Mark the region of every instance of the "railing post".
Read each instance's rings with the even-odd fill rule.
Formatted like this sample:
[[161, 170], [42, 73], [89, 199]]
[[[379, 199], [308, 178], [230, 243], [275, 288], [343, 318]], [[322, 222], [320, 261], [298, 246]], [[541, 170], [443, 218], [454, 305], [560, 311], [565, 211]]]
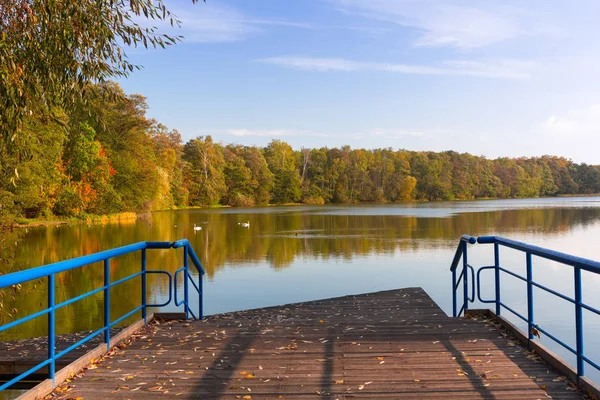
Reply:
[[55, 275], [53, 274], [48, 276], [48, 307], [50, 310], [48, 314], [48, 358], [51, 360], [49, 365], [48, 372], [49, 379], [53, 380], [52, 381], [52, 388], [56, 387], [55, 386], [55, 308]]
[[464, 284], [463, 291], [464, 307], [464, 311], [466, 315], [466, 310], [468, 310], [468, 278], [467, 267], [468, 263], [467, 250], [467, 242], [465, 241], [461, 241], [461, 245], [463, 246], [463, 278]]
[[147, 290], [146, 292], [147, 286], [146, 274], [147, 262], [146, 249], [141, 249], [141, 269], [142, 273], [141, 278], [141, 293], [142, 317], [146, 325], [147, 321], [147, 311], [146, 307], [147, 301]]
[[456, 284], [456, 269], [452, 269], [452, 289], [453, 309], [453, 317], [456, 318], [457, 316], [457, 303]]
[[527, 252], [526, 254], [527, 276], [527, 298], [528, 320], [528, 335], [530, 341], [534, 339], [533, 327], [534, 329], [534, 306], [533, 302], [532, 267], [532, 257], [531, 253]]
[[202, 320], [203, 318], [203, 274], [201, 269], [199, 272], [198, 270], [199, 279], [199, 283], [198, 281], [199, 287], [199, 319]]
[[581, 269], [574, 266], [575, 299], [576, 339], [577, 361], [577, 372], [578, 378], [584, 376], [584, 361], [582, 357], [584, 351], [582, 309], [582, 297], [581, 274]]
[[499, 247], [498, 243], [494, 243], [494, 252], [495, 274], [495, 296], [496, 300], [495, 307], [496, 308], [495, 312], [497, 316], [500, 316], [501, 311], [501, 307], [500, 305], [501, 301], [500, 294], [500, 272], [499, 251]]
[[104, 340], [107, 346], [107, 350], [111, 348], [110, 343], [110, 289], [110, 259], [105, 259], [104, 262], [104, 325], [105, 329], [104, 336]]
[[188, 288], [189, 271], [188, 252], [189, 244], [184, 245], [184, 306], [186, 315], [186, 319], [189, 319], [189, 286]]

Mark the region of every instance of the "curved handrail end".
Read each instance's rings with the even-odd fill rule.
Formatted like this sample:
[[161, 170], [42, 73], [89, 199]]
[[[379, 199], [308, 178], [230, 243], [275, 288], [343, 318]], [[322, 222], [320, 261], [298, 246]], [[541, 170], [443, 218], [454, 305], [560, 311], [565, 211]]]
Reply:
[[497, 239], [497, 237], [495, 236], [480, 236], [477, 238], [477, 242], [480, 244], [488, 244], [495, 243]]
[[461, 236], [461, 240], [467, 242], [471, 244], [475, 244], [477, 241], [478, 240], [474, 237], [469, 235], [464, 234]]
[[476, 242], [476, 238], [469, 235], [463, 234], [460, 239], [459, 243], [457, 247], [455, 255], [451, 265], [450, 270], [453, 271], [456, 269], [462, 255], [462, 242], [473, 244], [477, 243]]
[[176, 249], [177, 248], [183, 247], [188, 244], [189, 244], [189, 241], [187, 239], [183, 239], [181, 240], [175, 241], [171, 243], [171, 247]]

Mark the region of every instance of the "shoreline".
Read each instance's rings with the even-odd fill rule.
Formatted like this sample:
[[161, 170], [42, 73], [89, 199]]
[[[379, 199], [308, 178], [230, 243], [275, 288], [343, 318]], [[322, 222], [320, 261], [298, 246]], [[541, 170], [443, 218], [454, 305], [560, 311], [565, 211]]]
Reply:
[[[97, 215], [84, 218], [71, 217], [67, 219], [59, 220], [35, 220], [25, 223], [15, 223], [13, 226], [20, 229], [44, 226], [52, 226], [84, 224], [102, 224], [144, 218], [156, 212], [160, 212], [184, 210], [198, 210], [228, 208], [239, 208], [225, 205], [220, 205], [216, 206], [190, 206], [136, 213], [132, 212], [126, 212], [110, 215]], [[354, 206], [369, 205], [415, 204], [433, 202], [453, 202], [476, 201], [503, 200], [513, 200], [565, 198], [584, 197], [600, 197], [600, 193], [595, 194], [564, 194], [548, 197], [516, 198], [489, 198], [467, 199], [441, 200], [406, 200], [398, 202], [384, 202], [380, 203], [376, 202], [348, 203], [328, 203], [323, 205], [350, 205]], [[284, 207], [313, 205], [315, 204], [295, 203], [287, 203], [283, 204], [269, 204], [264, 206], [248, 207], [238, 207], [242, 208]]]
[[71, 225], [86, 224], [90, 225], [94, 224], [104, 224], [112, 222], [118, 222], [138, 219], [149, 213], [145, 213], [123, 212], [123, 213], [107, 215], [97, 215], [82, 217], [70, 217], [66, 219], [41, 220], [36, 219], [26, 223], [22, 223], [23, 219], [13, 225], [13, 227], [23, 229], [44, 226], [50, 226]]
[[70, 223], [66, 221], [34, 221], [36, 222], [26, 223], [27, 224], [20, 223], [14, 224], [15, 229], [16, 228], [27, 228], [31, 227], [48, 226], [68, 225]]

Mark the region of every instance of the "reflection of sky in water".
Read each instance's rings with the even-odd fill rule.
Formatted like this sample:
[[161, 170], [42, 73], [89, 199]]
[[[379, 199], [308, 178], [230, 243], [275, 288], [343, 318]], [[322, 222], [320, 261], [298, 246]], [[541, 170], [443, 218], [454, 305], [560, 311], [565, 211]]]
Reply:
[[[382, 252], [374, 251], [365, 255], [354, 255], [349, 259], [342, 254], [329, 254], [327, 259], [319, 259], [318, 254], [307, 254], [297, 258], [284, 270], [274, 270], [269, 266], [268, 257], [251, 268], [241, 268], [243, 260], [234, 260], [207, 283], [206, 298], [214, 300], [205, 306], [208, 313], [214, 313], [382, 290], [416, 286], [422, 287], [447, 313], [451, 313], [450, 273], [448, 269], [457, 238], [422, 239], [390, 237], [381, 240], [404, 243], [418, 240], [418, 246]], [[347, 216], [415, 216], [419, 218], [444, 218], [459, 214], [497, 211], [560, 208], [577, 209], [599, 207], [600, 198], [584, 198], [536, 199], [526, 200], [502, 200], [444, 203], [422, 203], [405, 205], [341, 207], [290, 207], [278, 213]], [[549, 226], [543, 230], [534, 221], [521, 228], [504, 224], [486, 227], [484, 234], [494, 234], [592, 259], [600, 259], [597, 243], [600, 233], [600, 222], [596, 216], [575, 221], [566, 227]], [[536, 323], [575, 348], [574, 317], [574, 306], [539, 289], [534, 289]], [[534, 278], [540, 283], [573, 298], [573, 269], [557, 263], [533, 257]], [[507, 275], [502, 275], [502, 301], [526, 316], [526, 288], [523, 283]], [[586, 355], [600, 361], [600, 317], [585, 312], [585, 341]], [[345, 235], [333, 235], [322, 229], [297, 229], [274, 232], [264, 237], [284, 237], [307, 241], [361, 236], [348, 231]], [[599, 275], [584, 273], [584, 301], [600, 309]], [[501, 262], [503, 266], [525, 276], [525, 254], [508, 249], [501, 249]], [[493, 265], [493, 245], [470, 246], [470, 261], [474, 266]], [[573, 355], [544, 336], [540, 341], [571, 363], [575, 362]], [[485, 300], [493, 297], [493, 271], [483, 275], [482, 296]], [[371, 238], [385, 235], [381, 228], [362, 228]], [[526, 325], [505, 310], [504, 315], [526, 331]], [[588, 365], [586, 375], [600, 382], [600, 374]], [[471, 307], [485, 307], [480, 302]], [[242, 213], [246, 210], [235, 210]]]
[[[409, 216], [433, 218], [443, 218], [461, 213], [474, 212], [482, 212], [525, 209], [536, 209], [566, 207], [571, 208], [600, 207], [600, 197], [563, 197], [561, 198], [513, 199], [465, 201], [427, 202], [371, 205], [345, 205], [320, 207], [322, 206], [291, 206], [274, 208], [235, 208], [207, 211], [228, 214], [242, 214], [277, 213], [281, 214], [308, 213], [316, 215], [341, 215], [356, 216], [360, 215]], [[204, 210], [195, 210], [200, 213], [208, 212]]]
[[[57, 228], [34, 228], [26, 237], [15, 259], [21, 269], [144, 240], [167, 241], [188, 238], [208, 272], [205, 281], [205, 312], [209, 314], [405, 287], [422, 287], [447, 313], [451, 312], [451, 276], [449, 268], [460, 234], [498, 235], [591, 259], [600, 259], [600, 197], [414, 203], [389, 205], [272, 207], [251, 209], [209, 209], [160, 212], [150, 218], [128, 223], [99, 226], [74, 225]], [[573, 306], [536, 290], [536, 322], [569, 343], [574, 344]], [[570, 268], [534, 258], [534, 277], [551, 288], [573, 296], [573, 273]], [[502, 277], [502, 300], [517, 310], [525, 312], [525, 286], [513, 278]], [[586, 352], [600, 361], [600, 317], [585, 314]], [[166, 269], [173, 271], [181, 266], [181, 258], [177, 252], [148, 252], [149, 269]], [[584, 301], [600, 309], [600, 276], [584, 273]], [[493, 265], [493, 245], [470, 246], [470, 261], [475, 266]], [[501, 250], [502, 266], [524, 274], [525, 254], [510, 250]], [[150, 277], [151, 293], [149, 301], [158, 303], [167, 298], [168, 290], [164, 276]], [[95, 323], [101, 323], [101, 300], [83, 305], [75, 312], [84, 314]], [[116, 290], [111, 294], [116, 308], [139, 300], [139, 293]], [[493, 297], [493, 273], [487, 272], [482, 286], [483, 298]], [[121, 263], [114, 272], [113, 278], [137, 271], [138, 266]], [[84, 284], [93, 278], [101, 285], [101, 275], [89, 275], [79, 283], [66, 280], [60, 289]], [[571, 362], [571, 355], [553, 345], [553, 349]], [[600, 382], [600, 377], [589, 366], [588, 374]], [[194, 234], [193, 223], [202, 224], [203, 230]], [[237, 223], [250, 221], [250, 228], [243, 228]], [[87, 320], [81, 320], [75, 328], [82, 329]], [[42, 320], [36, 332], [46, 329]]]

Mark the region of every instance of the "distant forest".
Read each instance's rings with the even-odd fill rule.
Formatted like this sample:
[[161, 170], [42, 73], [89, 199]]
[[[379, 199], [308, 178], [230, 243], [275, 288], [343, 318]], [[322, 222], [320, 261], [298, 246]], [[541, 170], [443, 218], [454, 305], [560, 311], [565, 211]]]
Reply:
[[296, 150], [283, 141], [273, 140], [265, 147], [215, 143], [210, 136], [201, 136], [184, 143], [178, 132], [146, 117], [147, 103], [142, 95], [125, 95], [115, 82], [95, 87], [79, 106], [65, 110], [53, 110], [54, 118], [31, 116], [27, 117], [16, 147], [4, 146], [0, 149], [0, 214], [5, 217], [32, 218], [71, 217], [110, 214], [128, 211], [141, 212], [189, 206], [209, 206], [213, 205], [250, 206], [291, 203], [319, 204], [493, 198], [511, 198], [600, 193], [600, 166], [575, 163], [562, 157], [508, 158], [489, 159], [455, 152], [419, 152], [393, 149], [307, 148]]

